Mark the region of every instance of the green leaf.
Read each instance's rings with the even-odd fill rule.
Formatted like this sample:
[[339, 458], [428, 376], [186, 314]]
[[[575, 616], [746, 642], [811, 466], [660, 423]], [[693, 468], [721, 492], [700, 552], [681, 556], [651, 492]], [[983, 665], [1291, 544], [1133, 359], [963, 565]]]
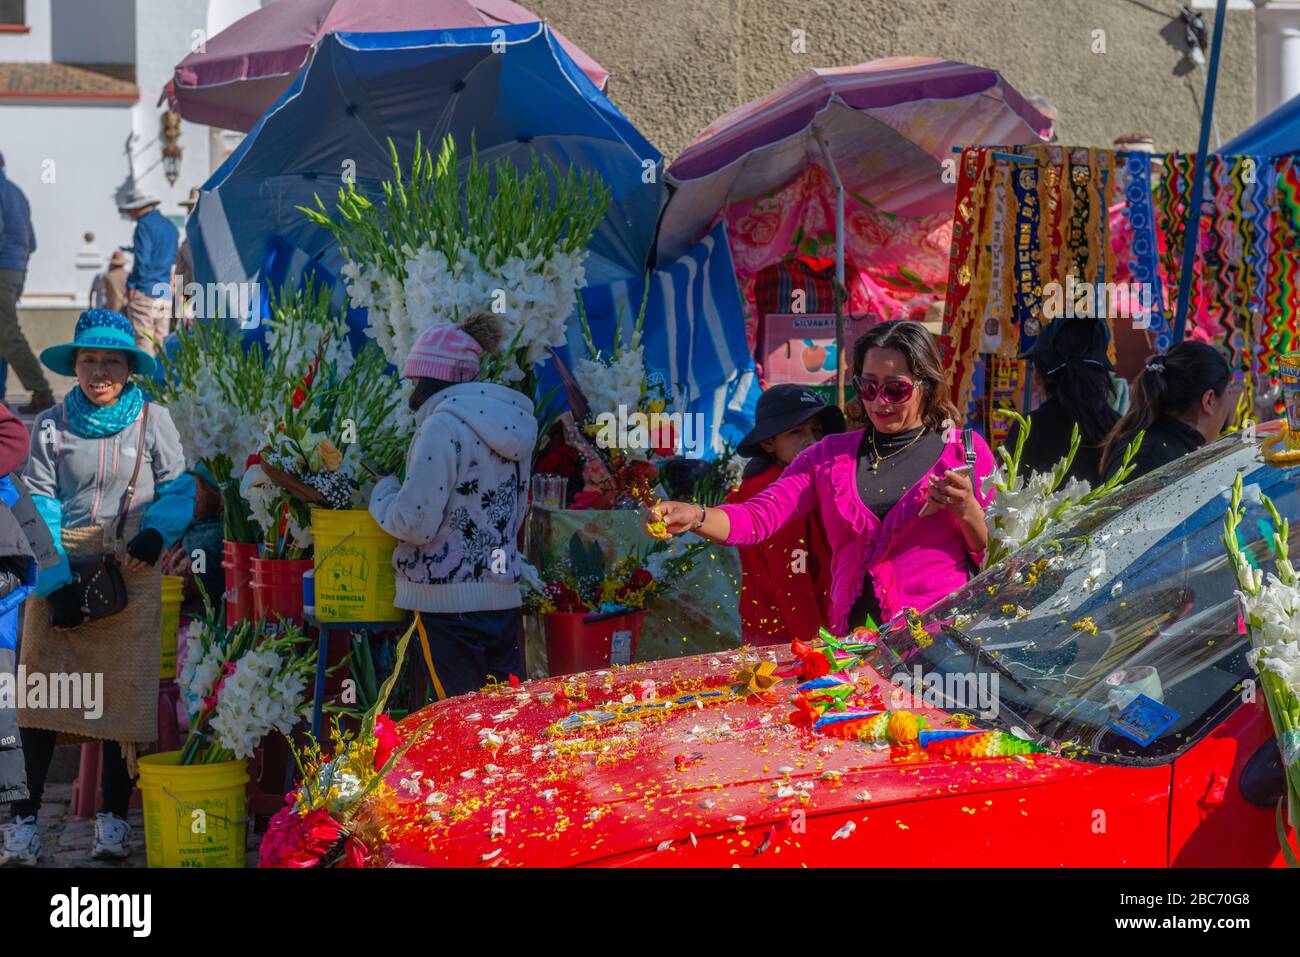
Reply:
[[1287, 798], [1285, 794], [1279, 800], [1276, 808], [1275, 821], [1276, 831], [1281, 849], [1288, 868], [1300, 868], [1300, 859], [1292, 848], [1288, 836], [1283, 811]]

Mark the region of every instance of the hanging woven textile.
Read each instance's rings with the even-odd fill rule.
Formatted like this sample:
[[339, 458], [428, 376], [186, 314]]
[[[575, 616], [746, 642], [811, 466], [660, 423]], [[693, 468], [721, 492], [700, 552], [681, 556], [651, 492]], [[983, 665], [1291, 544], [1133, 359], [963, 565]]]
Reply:
[[976, 283], [976, 270], [982, 266], [985, 273], [989, 267], [988, 257], [980, 256], [977, 238], [983, 228], [992, 224], [987, 202], [992, 171], [987, 148], [965, 148], [960, 157], [952, 235], [949, 273], [944, 316], [944, 365], [950, 371], [952, 395], [958, 409], [967, 409], [971, 400], [980, 333], [978, 318], [981, 311], [978, 296], [970, 297], [972, 285]]
[[1125, 175], [1123, 186], [1126, 216], [1131, 233], [1129, 249], [1128, 268], [1131, 281], [1141, 285], [1143, 292], [1138, 304], [1140, 312], [1134, 315], [1135, 323], [1144, 324], [1151, 333], [1157, 351], [1164, 352], [1172, 343], [1172, 333], [1165, 310], [1158, 247], [1156, 240], [1151, 184], [1150, 180], [1151, 156], [1139, 151], [1116, 154]]
[[1032, 348], [1039, 333], [1041, 316], [1042, 286], [1038, 271], [1040, 266], [1039, 241], [1040, 210], [1038, 188], [1040, 170], [1037, 163], [1020, 165], [1013, 173], [1014, 193], [1016, 206], [1015, 247], [1015, 308], [1016, 322], [1019, 328], [1019, 351], [1024, 352]]
[[[1277, 357], [1300, 349], [1300, 218], [1300, 168], [1292, 156], [1280, 159], [1274, 174], [1275, 183], [1274, 196], [1275, 213], [1270, 224], [1266, 315], [1267, 323], [1263, 336], [1263, 350], [1261, 361], [1268, 370], [1270, 379], [1276, 380]], [[1284, 413], [1285, 408], [1279, 396], [1274, 408], [1278, 414]]]

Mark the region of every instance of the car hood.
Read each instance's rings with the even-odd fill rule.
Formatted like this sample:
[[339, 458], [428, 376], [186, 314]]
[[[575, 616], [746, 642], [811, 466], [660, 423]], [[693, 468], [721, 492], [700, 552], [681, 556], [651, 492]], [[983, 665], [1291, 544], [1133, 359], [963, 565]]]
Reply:
[[[733, 693], [738, 673], [764, 659], [788, 666], [790, 654], [747, 648], [732, 652], [665, 661], [491, 689], [433, 705], [406, 718], [398, 726], [404, 740], [432, 721], [396, 762], [381, 791], [363, 808], [355, 829], [372, 865], [503, 866], [589, 864], [732, 830], [762, 835], [797, 818], [1034, 786], [1092, 773], [1095, 767], [1049, 754], [986, 758], [941, 758], [915, 748], [907, 750], [834, 738], [789, 723], [799, 679], [786, 679], [760, 695]], [[698, 698], [666, 714], [647, 707], [644, 719], [565, 728], [558, 722], [606, 705], [671, 699], [687, 693]], [[881, 687], [887, 701], [893, 686], [865, 664], [851, 672], [860, 688]], [[947, 713], [932, 708], [910, 707], [933, 729], [958, 728]]]

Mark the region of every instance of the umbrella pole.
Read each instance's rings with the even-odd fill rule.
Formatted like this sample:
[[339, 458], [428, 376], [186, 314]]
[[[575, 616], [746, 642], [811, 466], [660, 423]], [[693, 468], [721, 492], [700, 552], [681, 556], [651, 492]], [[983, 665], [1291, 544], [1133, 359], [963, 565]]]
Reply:
[[832, 178], [836, 193], [835, 265], [835, 284], [834, 295], [836, 318], [836, 404], [842, 408], [845, 404], [845, 303], [848, 295], [845, 286], [845, 197], [843, 184], [820, 126], [814, 123], [812, 130]]
[[1226, 0], [1218, 0], [1212, 37], [1206, 89], [1202, 110], [1198, 150], [1193, 159], [1192, 170], [1192, 190], [1184, 225], [1183, 254], [1172, 342], [1176, 344], [1184, 340], [1196, 255], [1198, 250], [1203, 184], [1208, 168], [1208, 144], [1217, 84], [1222, 35], [1226, 11]]

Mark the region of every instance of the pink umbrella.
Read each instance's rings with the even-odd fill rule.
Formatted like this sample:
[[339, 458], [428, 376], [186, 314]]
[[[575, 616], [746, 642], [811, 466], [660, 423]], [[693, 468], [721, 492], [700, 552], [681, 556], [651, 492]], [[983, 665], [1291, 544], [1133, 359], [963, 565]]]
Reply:
[[[1019, 145], [1048, 139], [1052, 121], [1029, 104], [997, 71], [935, 58], [901, 57], [881, 59], [855, 66], [810, 70], [771, 94], [741, 106], [714, 121], [692, 141], [669, 168], [666, 179], [673, 193], [661, 219], [657, 248], [659, 259], [671, 262], [699, 239], [720, 216], [742, 229], [740, 237], [728, 229], [732, 249], [760, 235], [762, 252], [778, 258], [804, 244], [790, 241], [789, 227], [796, 225], [802, 237], [805, 225], [792, 219], [825, 208], [800, 209], [798, 201], [783, 203], [777, 194], [794, 182], [834, 206], [832, 215], [817, 221], [816, 237], [805, 240], [819, 253], [827, 238], [833, 241], [836, 285], [844, 288], [849, 225], [867, 238], [858, 244], [879, 270], [917, 279], [907, 260], [913, 256], [912, 238], [932, 247], [940, 229], [926, 217], [951, 217], [955, 179], [954, 145]], [[844, 397], [845, 302], [836, 296], [837, 392]], [[887, 235], [877, 216], [919, 224], [913, 237]], [[756, 200], [764, 204], [752, 234], [743, 229], [752, 216], [734, 222], [733, 214], [748, 207], [753, 214]], [[747, 286], [746, 265], [743, 255], [736, 255], [738, 279]], [[855, 209], [851, 218], [845, 211], [851, 199]], [[876, 251], [889, 246], [883, 258]]]
[[[320, 39], [329, 33], [426, 31], [534, 22], [541, 18], [510, 0], [281, 0], [243, 18], [207, 41], [205, 50], [188, 55], [176, 68], [165, 92], [173, 109], [192, 122], [248, 132], [306, 65]], [[587, 77], [603, 91], [609, 72], [557, 31], [554, 35]]]
[[713, 122], [690, 143], [668, 169], [667, 180], [675, 190], [662, 220], [659, 245], [661, 258], [672, 259], [699, 239], [726, 205], [776, 192], [813, 164], [827, 165], [816, 131], [821, 131], [846, 189], [891, 213], [917, 216], [952, 212], [953, 178], [944, 176], [943, 161], [953, 159], [953, 145], [1017, 145], [1047, 140], [1053, 124], [994, 70], [935, 58], [897, 56], [848, 67], [810, 70], [771, 94], [738, 107]]

